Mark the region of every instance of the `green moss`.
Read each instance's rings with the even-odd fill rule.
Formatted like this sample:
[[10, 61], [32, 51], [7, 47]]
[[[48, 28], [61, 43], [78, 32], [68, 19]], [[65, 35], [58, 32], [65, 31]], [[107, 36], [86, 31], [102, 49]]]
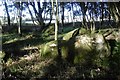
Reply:
[[68, 54], [68, 50], [69, 50], [67, 45], [63, 45], [61, 48], [61, 53], [63, 54], [61, 54], [64, 59], [67, 58]]
[[61, 55], [64, 59], [67, 58], [69, 49], [66, 41], [65, 41], [61, 43]]
[[85, 34], [89, 32], [90, 31], [84, 28], [82, 28], [79, 30], [79, 34]]
[[102, 60], [106, 59], [110, 54], [110, 50], [109, 46], [102, 35], [103, 34], [96, 34], [92, 35], [94, 34], [88, 35], [84, 35], [86, 34], [78, 36], [77, 37], [77, 38], [75, 42], [75, 56], [74, 63], [77, 64], [77, 63], [80, 64], [89, 64], [87, 63], [95, 64], [97, 65], [96, 61], [98, 61], [98, 65], [103, 64]]
[[63, 37], [63, 41], [64, 40], [68, 41], [71, 37], [72, 39], [72, 36], [76, 30], [78, 30], [78, 28], [71, 31], [64, 35], [66, 36]]
[[5, 53], [2, 51], [0, 51], [0, 59], [3, 59], [5, 57]]
[[55, 41], [51, 41], [47, 43], [42, 45], [41, 48], [41, 53], [40, 53], [42, 57], [56, 57], [58, 55], [57, 52], [57, 42]]
[[54, 34], [54, 25], [52, 25], [48, 27], [44, 32], [44, 34], [48, 35], [53, 34]]

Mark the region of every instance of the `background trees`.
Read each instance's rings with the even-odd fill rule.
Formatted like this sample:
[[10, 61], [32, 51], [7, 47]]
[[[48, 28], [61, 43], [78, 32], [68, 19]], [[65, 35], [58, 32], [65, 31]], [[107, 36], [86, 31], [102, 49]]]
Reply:
[[[99, 2], [57, 2], [60, 0], [50, 0], [42, 1], [44, 0], [30, 2], [30, 0], [26, 2], [15, 2], [12, 0], [0, 2], [0, 7], [4, 10], [0, 12], [5, 14], [1, 17], [0, 15], [2, 25], [3, 33], [1, 36], [0, 37], [2, 40], [3, 53], [1, 50], [0, 52], [1, 60], [3, 60], [5, 67], [3, 72], [4, 72], [3, 76], [6, 80], [6, 77], [11, 77], [15, 79], [23, 77], [31, 77], [29, 78], [38, 77], [58, 77], [64, 77], [73, 78], [77, 76], [85, 79], [89, 78], [91, 79], [95, 78], [95, 79], [103, 77], [107, 77], [107, 78], [111, 77], [116, 78], [120, 75], [119, 66], [120, 62], [119, 58], [120, 58], [119, 52], [120, 54], [120, 41], [119, 37], [120, 33], [118, 28], [108, 28], [111, 27], [119, 27], [120, 18], [119, 3]], [[5, 29], [7, 33], [4, 33]], [[107, 29], [100, 29], [105, 28]], [[18, 36], [21, 35], [23, 36]]]
[[[83, 26], [87, 28], [91, 26], [92, 27], [100, 27], [95, 25], [98, 20], [101, 24], [101, 26], [105, 26], [103, 24], [105, 20], [109, 21], [109, 22], [113, 20], [116, 24], [119, 24], [120, 18], [120, 9], [119, 2], [85, 2], [56, 2], [58, 3], [58, 7], [55, 5], [53, 5], [55, 10], [56, 6], [58, 9], [58, 20], [62, 27], [66, 23], [70, 23], [72, 22], [74, 27], [75, 23], [73, 22], [80, 22], [83, 24], [79, 26]], [[22, 24], [27, 22], [27, 20], [32, 21], [34, 25], [39, 25], [39, 29], [40, 27], [41, 31], [43, 31], [52, 23], [55, 21], [55, 14], [52, 14], [52, 5], [51, 1], [45, 2], [44, 1], [38, 2], [34, 1], [34, 2], [26, 2], [14, 2], [12, 1], [13, 0], [9, 1], [3, 1], [4, 3], [0, 6], [4, 6], [4, 11], [6, 12], [5, 16], [7, 17], [7, 23], [10, 27], [10, 23], [14, 23], [19, 22], [19, 26]], [[17, 21], [16, 20], [15, 16], [19, 17]], [[16, 14], [15, 15], [16, 11], [18, 11], [18, 14]], [[12, 4], [10, 4], [10, 2], [12, 2], [14, 3]], [[55, 11], [56, 14], [57, 10], [57, 8]], [[20, 32], [20, 30], [18, 29], [19, 34]], [[12, 21], [12, 22], [9, 21], [13, 20]], [[21, 7], [20, 5], [21, 3]], [[14, 12], [14, 16], [13, 15]], [[17, 27], [19, 28], [21, 27]]]
[[5, 7], [7, 15], [8, 23], [9, 27], [10, 25], [10, 17], [8, 9], [7, 2], [4, 2]]

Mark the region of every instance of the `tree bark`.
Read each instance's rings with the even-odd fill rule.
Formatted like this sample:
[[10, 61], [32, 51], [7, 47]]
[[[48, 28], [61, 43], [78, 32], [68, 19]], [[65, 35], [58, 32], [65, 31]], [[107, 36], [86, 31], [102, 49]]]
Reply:
[[111, 25], [111, 19], [110, 8], [109, 4], [108, 2], [108, 6], [109, 14], [109, 25]]
[[10, 17], [7, 5], [6, 1], [5, 3], [5, 7], [7, 15], [8, 22], [8, 26], [10, 26]]
[[[85, 6], [85, 2], [80, 2], [82, 12], [83, 16], [83, 20], [82, 23], [83, 27], [85, 27], [86, 29], [87, 24], [86, 26], [86, 21], [85, 17], [87, 9]], [[87, 29], [88, 29], [88, 28], [87, 27]]]
[[101, 6], [102, 10], [101, 13], [102, 11], [102, 16], [101, 27], [103, 24], [103, 20], [104, 16], [103, 12], [104, 8], [103, 10], [104, 6], [103, 2], [101, 2]]
[[61, 57], [60, 47], [58, 37], [58, 1], [56, 0], [56, 13], [55, 15], [54, 9], [54, 5], [53, 0], [51, 0], [52, 4], [52, 11], [53, 15], [57, 16], [56, 17], [55, 22], [55, 38], [57, 49], [58, 57]]
[[32, 20], [33, 24], [35, 24], [33, 15], [30, 9], [28, 4], [27, 3], [27, 7]]
[[75, 26], [74, 17], [74, 12], [73, 7], [73, 3], [71, 3], [71, 8], [72, 16], [73, 28]]
[[19, 21], [18, 30], [18, 34], [21, 35], [21, 31], [22, 19], [22, 15], [21, 4], [21, 0], [19, 3], [18, 13], [19, 15]]
[[42, 15], [44, 8], [41, 8], [40, 4], [41, 6], [40, 2], [37, 2], [38, 12], [35, 6], [35, 2], [30, 2], [32, 6], [35, 13], [35, 14], [37, 21], [39, 24], [41, 28], [41, 31], [44, 32], [46, 28], [50, 25], [52, 20], [51, 9], [49, 9], [50, 11], [50, 20], [48, 24], [46, 24], [45, 25], [44, 20], [42, 16]]
[[116, 26], [119, 26], [120, 18], [120, 10], [119, 6], [120, 8], [119, 3], [113, 2], [115, 3], [111, 3], [110, 1], [109, 6], [110, 10], [110, 14], [111, 14], [116, 23]]
[[55, 21], [56, 19], [55, 24], [55, 39], [57, 42], [58, 38], [58, 5], [57, 0], [56, 1], [56, 12], [55, 16], [56, 14], [56, 18]]
[[62, 14], [61, 16], [62, 20], [62, 24], [61, 22], [62, 26], [61, 25], [62, 29], [63, 32], [64, 24], [64, 2], [61, 2]]
[[43, 20], [41, 12], [42, 13], [43, 12], [39, 9], [41, 9], [40, 4], [40, 2], [37, 3], [38, 9], [38, 11], [37, 11], [35, 6], [35, 2], [30, 2], [32, 6], [35, 13], [36, 18], [40, 26], [43, 27], [44, 25], [44, 21]]

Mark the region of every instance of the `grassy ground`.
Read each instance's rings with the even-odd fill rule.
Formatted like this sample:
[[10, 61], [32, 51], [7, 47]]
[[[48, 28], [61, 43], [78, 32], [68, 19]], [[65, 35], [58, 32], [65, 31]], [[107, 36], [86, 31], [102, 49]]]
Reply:
[[[3, 52], [6, 54], [5, 58], [4, 58], [6, 62], [3, 62], [3, 72], [4, 72], [3, 76], [3, 80], [7, 80], [7, 78], [11, 78], [17, 80], [22, 80], [23, 78], [27, 80], [32, 80], [34, 77], [34, 80], [37, 80], [37, 78], [44, 79], [65, 79], [63, 80], [70, 79], [80, 78], [83, 79], [97, 79], [103, 80], [103, 79], [107, 80], [114, 79], [114, 80], [119, 78], [120, 73], [119, 69], [120, 64], [119, 66], [120, 60], [119, 62], [120, 54], [120, 41], [116, 42], [117, 45], [114, 48], [114, 55], [110, 58], [109, 63], [109, 69], [107, 70], [103, 70], [99, 68], [93, 68], [89, 66], [84, 66], [72, 64], [64, 60], [59, 58], [55, 58], [43, 59], [40, 54], [41, 45], [53, 40], [54, 40], [54, 33], [53, 28], [48, 28], [50, 29], [46, 30], [44, 34], [39, 32], [35, 32], [25, 33], [21, 37], [15, 33], [6, 33], [0, 36], [1, 37], [2, 37]], [[66, 27], [68, 28], [64, 28], [64, 32], [60, 32], [59, 35], [59, 39], [61, 39], [64, 35], [64, 34], [73, 29], [72, 27]], [[97, 30], [103, 33], [107, 31], [109, 29], [105, 29], [101, 30]], [[113, 65], [115, 66], [112, 66]]]

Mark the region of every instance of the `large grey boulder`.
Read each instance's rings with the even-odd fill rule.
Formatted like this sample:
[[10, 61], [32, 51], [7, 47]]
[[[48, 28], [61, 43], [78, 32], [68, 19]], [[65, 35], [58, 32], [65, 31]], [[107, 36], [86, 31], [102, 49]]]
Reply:
[[[107, 58], [110, 54], [110, 47], [102, 34], [98, 33], [92, 33], [92, 34], [88, 31], [84, 29], [80, 29], [76, 36], [73, 36], [78, 29], [76, 29], [66, 34], [63, 38], [64, 42], [65, 41], [63, 45], [61, 47], [61, 51], [63, 59], [73, 60], [73, 63], [86, 64], [89, 62], [92, 63], [98, 63], [99, 65], [100, 61], [101, 61]], [[70, 58], [72, 59], [67, 59]]]
[[48, 58], [52, 58], [57, 56], [58, 55], [57, 50], [57, 42], [55, 41], [51, 41], [47, 43], [42, 45], [40, 51], [41, 57]]
[[[110, 47], [102, 34], [96, 33], [86, 33], [85, 34], [86, 30], [82, 29], [82, 31], [78, 29], [76, 29], [66, 34], [63, 38], [63, 40], [59, 41], [59, 47], [61, 51], [60, 51], [61, 53], [61, 57], [66, 60], [75, 64], [79, 64], [83, 65], [90, 64], [101, 65], [101, 61], [105, 60], [110, 54]], [[54, 57], [58, 56], [58, 52], [57, 48], [58, 49], [57, 43], [56, 41], [52, 41], [50, 42], [49, 42], [45, 44], [41, 47], [41, 56], [46, 57], [50, 57], [54, 58]]]
[[110, 48], [103, 35], [102, 34], [98, 34], [96, 33], [91, 35], [83, 34], [85, 35], [76, 36], [75, 42], [74, 46], [75, 44], [75, 52], [74, 63], [87, 64], [88, 64], [88, 62], [92, 63], [96, 62], [94, 63], [99, 63], [100, 61], [105, 59], [106, 58], [110, 55]]

